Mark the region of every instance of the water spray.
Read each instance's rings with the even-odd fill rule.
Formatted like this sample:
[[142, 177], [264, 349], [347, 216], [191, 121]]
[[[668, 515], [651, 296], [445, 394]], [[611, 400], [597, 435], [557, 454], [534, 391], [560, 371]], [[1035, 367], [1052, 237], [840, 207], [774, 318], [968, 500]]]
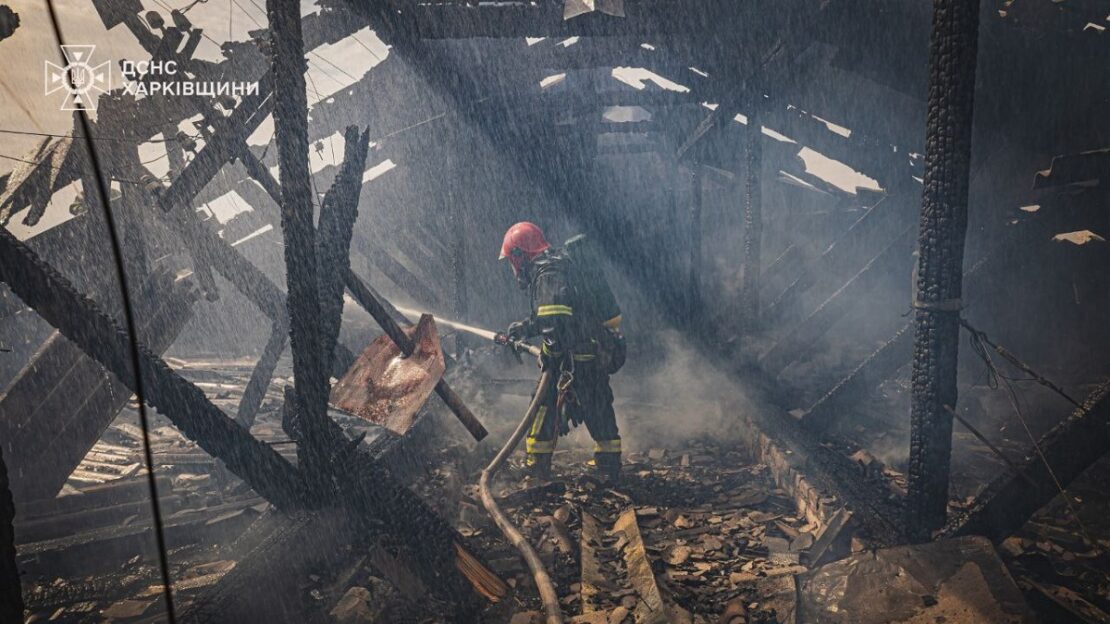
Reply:
[[[493, 342], [498, 345], [510, 347], [516, 353], [526, 352], [538, 357], [540, 353], [540, 347], [512, 338], [507, 334], [498, 332], [435, 316], [435, 322], [440, 325], [471, 334]], [[411, 308], [395, 307], [398, 311], [407, 316], [420, 316], [423, 312]]]

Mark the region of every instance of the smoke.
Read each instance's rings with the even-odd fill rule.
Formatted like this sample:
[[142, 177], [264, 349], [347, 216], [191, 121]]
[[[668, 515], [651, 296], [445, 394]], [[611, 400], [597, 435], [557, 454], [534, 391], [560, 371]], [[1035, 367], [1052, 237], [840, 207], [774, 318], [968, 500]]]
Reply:
[[737, 415], [743, 411], [754, 409], [743, 388], [734, 378], [712, 366], [676, 329], [664, 329], [652, 335], [650, 348], [631, 354], [628, 368], [618, 373], [612, 380], [618, 421], [625, 449], [631, 451], [642, 451], [657, 447], [675, 448], [694, 440], [709, 439], [720, 441], [737, 439]]

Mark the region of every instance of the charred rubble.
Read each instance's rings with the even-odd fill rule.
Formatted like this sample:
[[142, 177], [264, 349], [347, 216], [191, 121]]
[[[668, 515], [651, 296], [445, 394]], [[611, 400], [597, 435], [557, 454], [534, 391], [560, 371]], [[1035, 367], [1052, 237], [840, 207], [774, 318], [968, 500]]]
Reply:
[[[0, 622], [494, 622], [513, 623], [1110, 622], [1110, 323], [1107, 100], [1106, 9], [1093, 0], [995, 2], [635, 0], [518, 2], [293, 0], [216, 4], [94, 0], [89, 7], [0, 8], [0, 51], [46, 37], [66, 93], [90, 93], [69, 55], [83, 24], [103, 38], [98, 49], [175, 72], [171, 82], [251, 85], [213, 97], [133, 88], [159, 80], [149, 73], [98, 91], [44, 126], [1, 128], [0, 266]], [[552, 480], [534, 480], [517, 452], [492, 480], [493, 494], [550, 578], [557, 607], [544, 603], [532, 570], [484, 509], [478, 480], [529, 404], [538, 374], [498, 346], [447, 321], [501, 328], [524, 313], [524, 300], [494, 258], [504, 227], [521, 219], [540, 222], [561, 240], [583, 232], [598, 246], [625, 315], [630, 364], [613, 379], [625, 450], [619, 484], [590, 472], [585, 436], [577, 429], [557, 444]], [[392, 361], [417, 375], [413, 386], [360, 412], [360, 388]], [[3, 119], [36, 118], [13, 92]]]

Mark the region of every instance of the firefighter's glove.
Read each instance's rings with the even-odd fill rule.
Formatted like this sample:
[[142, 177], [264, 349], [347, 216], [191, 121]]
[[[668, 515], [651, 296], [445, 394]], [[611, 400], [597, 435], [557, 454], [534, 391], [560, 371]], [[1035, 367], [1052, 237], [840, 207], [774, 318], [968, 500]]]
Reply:
[[520, 341], [525, 339], [528, 337], [529, 323], [526, 321], [518, 321], [510, 324], [506, 332], [510, 339], [514, 341]]

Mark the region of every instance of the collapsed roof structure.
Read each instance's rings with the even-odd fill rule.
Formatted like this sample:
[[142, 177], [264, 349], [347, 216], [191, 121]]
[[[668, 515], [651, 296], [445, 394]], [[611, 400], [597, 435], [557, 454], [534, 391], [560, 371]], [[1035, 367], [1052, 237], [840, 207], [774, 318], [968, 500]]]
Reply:
[[[758, 555], [808, 566], [759, 577], [815, 588], [833, 552], [890, 547], [884, 556], [902, 562], [907, 543], [975, 553], [1000, 604], [1017, 594], [989, 544], [1012, 541], [1038, 511], [1063, 500], [1086, 557], [1105, 562], [1106, 537], [1086, 527], [1065, 489], [1102, 458], [1109, 445], [1105, 260], [1108, 84], [1092, 66], [1105, 62], [1107, 18], [1097, 1], [979, 3], [675, 0], [468, 2], [318, 0], [310, 9], [292, 1], [229, 2], [228, 12], [254, 20], [247, 36], [222, 40], [194, 23], [224, 20], [207, 2], [149, 7], [136, 0], [93, 0], [104, 30], [139, 45], [141, 72], [74, 111], [70, 129], [56, 134], [3, 129], [34, 144], [0, 180], [0, 266], [5, 344], [0, 420], [5, 502], [0, 507], [0, 561], [6, 620], [37, 612], [96, 618], [73, 606], [129, 593], [87, 585], [71, 596], [49, 586], [55, 577], [79, 577], [144, 540], [166, 596], [184, 596], [180, 613], [147, 594], [128, 620], [246, 621], [332, 617], [353, 576], [307, 610], [295, 579], [275, 580], [274, 569], [310, 570], [323, 553], [356, 552], [375, 576], [444, 619], [499, 621], [511, 590], [489, 548], [414, 486], [442, 436], [482, 439], [498, 413], [479, 343], [459, 334], [447, 374], [412, 429], [400, 433], [348, 422], [328, 406], [331, 383], [351, 370], [364, 343], [383, 332], [408, 356], [407, 318], [393, 299], [470, 322], [507, 322], [508, 283], [492, 258], [505, 225], [527, 218], [565, 235], [583, 231], [602, 245], [637, 322], [629, 331], [634, 353], [651, 360], [669, 329], [752, 402], [729, 419], [749, 462], [767, 467], [767, 486], [794, 506], [783, 532], [796, 548], [764, 535]], [[197, 544], [236, 540], [235, 562], [188, 595], [171, 572], [177, 525]], [[698, 618], [749, 590], [723, 563], [717, 570], [734, 594], [711, 605], [651, 582], [634, 590], [643, 602], [676, 602]], [[1031, 573], [1021, 589], [1055, 609], [1096, 621], [1107, 595], [1070, 599]], [[145, 479], [161, 504], [135, 524], [76, 531], [90, 512], [58, 493], [77, 488], [109, 525], [146, 513], [141, 489], [115, 497]], [[137, 419], [142, 461], [123, 475], [109, 462], [125, 416]], [[581, 539], [581, 618], [599, 591], [585, 580], [597, 522], [582, 508], [571, 523]], [[160, 483], [158, 465], [191, 465], [204, 454], [224, 489], [198, 490], [181, 474]], [[631, 499], [637, 514], [614, 513], [613, 530], [635, 545], [659, 507]], [[184, 460], [165, 430], [164, 458], [155, 463], [146, 406], [168, 421], [194, 456]], [[1002, 409], [975, 384], [980, 361], [1008, 398]], [[55, 35], [60, 45], [85, 44], [63, 11]], [[1008, 379], [1014, 369], [1041, 388], [1019, 402]], [[6, 16], [1, 47], [35, 31]], [[642, 545], [622, 554], [630, 568], [653, 564]], [[671, 453], [682, 469], [701, 475], [690, 453]], [[322, 96], [313, 79], [322, 74], [342, 86]], [[243, 356], [251, 362], [230, 375], [212, 372]], [[1022, 435], [997, 436], [1017, 415]], [[546, 490], [524, 494], [558, 508]], [[351, 556], [334, 556], [330, 568], [351, 566]], [[645, 462], [669, 461], [653, 446]]]

